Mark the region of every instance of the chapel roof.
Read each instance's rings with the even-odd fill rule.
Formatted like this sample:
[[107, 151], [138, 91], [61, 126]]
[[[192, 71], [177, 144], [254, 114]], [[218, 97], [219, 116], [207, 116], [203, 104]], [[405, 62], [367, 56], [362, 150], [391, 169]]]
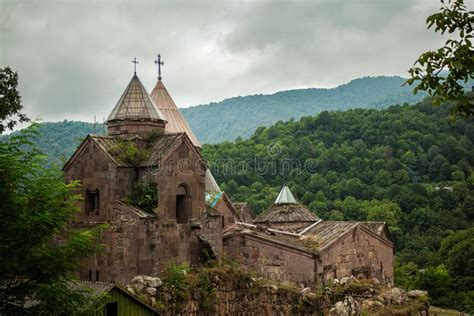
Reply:
[[254, 223], [280, 223], [303, 222], [314, 222], [320, 219], [305, 206], [298, 203], [287, 186], [283, 186], [273, 205], [260, 214], [254, 221]]
[[320, 220], [312, 224], [312, 228], [303, 230], [299, 234], [272, 229], [263, 229], [254, 225], [235, 223], [224, 231], [225, 238], [229, 238], [237, 234], [242, 234], [256, 237], [280, 244], [301, 249], [312, 252], [323, 250], [358, 227], [362, 227], [381, 237], [382, 239], [391, 243], [393, 242], [389, 236], [382, 234], [382, 228], [385, 229], [387, 225], [383, 222], [368, 222], [346, 221], [324, 221]]
[[134, 120], [148, 119], [155, 120], [166, 120], [165, 116], [163, 115], [150, 97], [137, 75], [135, 74], [127, 86], [108, 118], [107, 122], [115, 120], [125, 120], [129, 119]]
[[[170, 154], [175, 147], [186, 137], [186, 133], [171, 133], [169, 134], [164, 134], [154, 135], [154, 139], [146, 141], [148, 149], [143, 151], [144, 155], [140, 161], [139, 166], [152, 166], [159, 164], [160, 160]], [[128, 141], [123, 139], [115, 137], [108, 136], [90, 135], [91, 139], [112, 159], [117, 166], [138, 166], [119, 158], [122, 150], [121, 145], [122, 143]], [[136, 140], [133, 139], [127, 140], [132, 142]]]
[[201, 146], [197, 138], [194, 134], [173, 100], [163, 83], [162, 80], [158, 80], [156, 84], [151, 93], [151, 98], [154, 102], [158, 108], [160, 112], [164, 115], [165, 120], [168, 122], [166, 128], [166, 132], [185, 132], [188, 136], [192, 142], [194, 146], [199, 147]]

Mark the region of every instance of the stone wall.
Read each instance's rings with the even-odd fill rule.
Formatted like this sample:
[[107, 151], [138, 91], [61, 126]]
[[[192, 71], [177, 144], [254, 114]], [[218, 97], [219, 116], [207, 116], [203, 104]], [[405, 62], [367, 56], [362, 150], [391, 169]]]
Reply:
[[285, 245], [267, 241], [250, 235], [245, 234], [243, 235], [235, 235], [229, 238], [224, 238], [224, 249], [229, 255], [243, 266], [248, 271], [254, 271], [266, 278], [273, 280], [293, 282], [307, 286], [314, 283], [316, 275], [316, 259], [313, 253], [307, 252]]
[[[222, 250], [222, 243], [217, 241], [215, 234], [210, 234], [210, 230], [220, 226], [214, 218], [210, 224], [205, 223], [204, 169], [201, 161], [187, 139], [183, 140], [162, 163], [164, 168], [159, 170], [152, 168], [117, 167], [111, 159], [90, 139], [81, 145], [72, 162], [65, 171], [67, 178], [81, 181], [81, 192], [84, 196], [87, 189], [99, 191], [100, 199], [98, 212], [86, 214], [84, 202], [80, 203], [81, 212], [77, 215], [75, 226], [79, 228], [93, 228], [100, 224], [106, 223], [109, 227], [103, 231], [100, 242], [106, 246], [101, 253], [86, 260], [83, 270], [78, 273], [81, 279], [107, 281], [123, 285], [139, 274], [156, 275], [163, 272], [170, 263], [187, 263], [191, 265], [197, 264], [200, 260], [201, 250], [198, 235], [204, 234], [211, 235], [218, 252]], [[150, 178], [158, 182], [158, 204], [157, 213], [148, 215], [122, 207], [117, 201], [129, 196], [136, 180], [141, 178]], [[183, 185], [188, 189], [186, 223], [176, 223], [176, 195], [179, 185]]]
[[220, 265], [212, 268], [202, 268], [192, 271], [181, 270], [181, 278], [178, 274], [180, 270], [174, 270], [173, 277], [168, 280], [165, 274], [162, 280], [156, 277], [138, 276], [126, 287], [128, 291], [146, 301], [162, 315], [297, 315], [342, 315], [346, 316], [365, 315], [427, 315], [429, 305], [427, 292], [421, 291], [411, 291], [407, 292], [401, 289], [388, 287], [384, 285], [362, 282], [354, 278], [348, 278], [344, 283], [332, 284], [323, 289], [301, 288], [291, 284], [271, 281], [257, 277], [252, 277], [238, 268], [231, 266]]
[[335, 278], [347, 277], [353, 275], [359, 278], [377, 278], [379, 281], [393, 284], [393, 273], [394, 259], [393, 246], [387, 241], [366, 231], [363, 228], [359, 227], [348, 234], [326, 249], [322, 249], [320, 253], [321, 262], [318, 266], [318, 280], [324, 283]]

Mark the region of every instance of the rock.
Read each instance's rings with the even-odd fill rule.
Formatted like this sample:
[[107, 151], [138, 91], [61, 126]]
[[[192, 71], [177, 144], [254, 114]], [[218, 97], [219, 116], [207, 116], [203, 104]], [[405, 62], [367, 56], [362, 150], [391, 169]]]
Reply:
[[129, 285], [127, 285], [126, 288], [127, 291], [134, 295], [136, 295], [136, 294], [133, 288]]
[[377, 285], [381, 284], [380, 283], [380, 282], [377, 278], [373, 278], [370, 280], [372, 284]]
[[338, 280], [336, 277], [333, 281], [333, 284], [337, 285], [335, 284], [340, 284], [339, 278]]
[[428, 293], [427, 291], [417, 290], [410, 290], [412, 291], [408, 291], [407, 294], [408, 297], [414, 299], [424, 299], [428, 298]]
[[146, 292], [151, 296], [155, 296], [157, 292], [157, 289], [154, 287], [148, 287], [147, 289], [146, 287]]
[[361, 309], [366, 312], [375, 312], [379, 311], [384, 308], [384, 306], [381, 302], [377, 301], [369, 300], [363, 300], [361, 304]]
[[353, 297], [349, 295], [344, 298], [344, 301], [337, 301], [333, 308], [330, 309], [329, 315], [346, 316], [360, 315], [359, 314], [359, 306], [357, 302], [352, 298]]
[[307, 287], [306, 287], [299, 293], [302, 295], [309, 294], [307, 293], [311, 292], [311, 288]]
[[157, 277], [145, 276], [143, 278], [144, 283], [149, 287], [157, 288], [161, 286], [163, 283], [160, 278]]
[[340, 284], [343, 285], [348, 284], [350, 280], [350, 278], [348, 277], [343, 277], [342, 279], [341, 277]]
[[339, 301], [335, 303], [334, 307], [330, 309], [329, 314], [330, 315], [345, 315], [344, 312], [344, 303], [341, 301]]
[[408, 301], [408, 297], [406, 292], [399, 288], [395, 287], [393, 288], [385, 289], [379, 294], [379, 298], [380, 298], [382, 302], [384, 302], [389, 305], [394, 305], [392, 304], [399, 305], [405, 303]]

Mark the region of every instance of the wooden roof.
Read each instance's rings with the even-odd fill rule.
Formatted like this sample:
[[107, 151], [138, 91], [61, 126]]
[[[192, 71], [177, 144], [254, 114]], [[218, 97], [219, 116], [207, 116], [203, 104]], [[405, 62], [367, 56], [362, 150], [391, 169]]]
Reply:
[[151, 98], [154, 102], [158, 108], [160, 112], [164, 115], [165, 120], [168, 122], [166, 126], [166, 131], [174, 133], [177, 132], [185, 132], [188, 136], [192, 142], [194, 146], [199, 147], [201, 146], [197, 138], [194, 134], [181, 113], [160, 79], [156, 84], [151, 93]]

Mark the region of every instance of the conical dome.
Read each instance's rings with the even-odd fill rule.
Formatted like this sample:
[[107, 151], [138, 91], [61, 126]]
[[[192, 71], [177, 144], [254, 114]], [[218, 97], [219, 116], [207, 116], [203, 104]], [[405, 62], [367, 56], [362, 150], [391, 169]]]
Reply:
[[166, 121], [164, 116], [159, 110], [150, 97], [148, 93], [135, 73], [128, 85], [114, 108], [110, 114], [106, 122], [109, 135], [145, 135], [156, 132], [163, 133], [165, 132]]
[[135, 74], [128, 85], [114, 108], [107, 119], [107, 123], [114, 120], [125, 120], [129, 119], [134, 120], [148, 119], [153, 120], [167, 120], [154, 103], [136, 74]]
[[200, 143], [194, 134], [171, 97], [161, 80], [159, 80], [156, 84], [151, 93], [151, 97], [161, 113], [163, 114], [166, 121], [168, 122], [166, 128], [166, 132], [185, 132], [192, 142], [195, 147], [200, 147]]
[[287, 186], [283, 186], [277, 198], [272, 206], [260, 214], [254, 221], [256, 223], [304, 223], [317, 221], [318, 217], [305, 206], [298, 203], [288, 187]]

